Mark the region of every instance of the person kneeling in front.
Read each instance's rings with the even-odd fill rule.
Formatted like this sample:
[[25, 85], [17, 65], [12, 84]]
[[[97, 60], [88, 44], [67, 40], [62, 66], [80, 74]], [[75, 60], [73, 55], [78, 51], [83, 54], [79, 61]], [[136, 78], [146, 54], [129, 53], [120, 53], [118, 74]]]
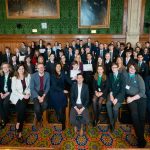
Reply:
[[84, 79], [82, 74], [80, 72], [77, 76], [77, 83], [74, 83], [71, 89], [71, 102], [72, 106], [70, 114], [70, 123], [74, 126], [75, 134], [77, 131], [77, 129], [80, 129], [80, 134], [82, 137], [83, 133], [83, 126], [89, 124], [89, 113], [87, 107], [88, 107], [89, 99], [89, 90], [87, 85], [83, 83], [83, 81]]

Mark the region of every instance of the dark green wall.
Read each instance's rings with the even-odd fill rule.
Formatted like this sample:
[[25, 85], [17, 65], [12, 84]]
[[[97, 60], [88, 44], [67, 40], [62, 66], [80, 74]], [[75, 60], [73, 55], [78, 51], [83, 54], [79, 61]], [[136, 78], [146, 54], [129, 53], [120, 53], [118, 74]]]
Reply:
[[[146, 0], [145, 10], [145, 14], [144, 21], [145, 23], [148, 22], [150, 23], [150, 0]], [[149, 27], [148, 26], [144, 26], [144, 33], [149, 33]]]
[[[6, 14], [5, 0], [0, 0], [3, 3], [0, 3], [0, 34], [32, 34], [31, 29], [35, 28], [38, 29], [37, 35], [38, 34], [90, 34], [90, 29], [78, 29], [78, 0], [60, 0], [60, 19], [20, 19], [16, 20], [12, 19], [7, 19]], [[111, 0], [111, 7], [110, 24], [110, 28], [104, 29], [97, 29], [97, 33], [106, 34], [121, 34], [122, 32], [123, 18], [123, 8], [124, 0]], [[42, 22], [47, 22], [48, 24], [48, 29], [46, 30], [42, 30], [40, 24]], [[17, 29], [16, 27], [16, 23], [20, 23], [24, 26], [23, 27], [22, 29]]]

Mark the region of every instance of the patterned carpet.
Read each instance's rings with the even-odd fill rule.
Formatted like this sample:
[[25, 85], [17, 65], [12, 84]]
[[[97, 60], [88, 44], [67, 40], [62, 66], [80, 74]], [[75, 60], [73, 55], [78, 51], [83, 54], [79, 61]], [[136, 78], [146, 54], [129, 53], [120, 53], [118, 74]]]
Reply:
[[[38, 131], [35, 130], [34, 126], [30, 125], [26, 125], [24, 128], [23, 132], [24, 142], [20, 144], [20, 143], [17, 142], [14, 132], [15, 127], [13, 123], [12, 125], [6, 125], [8, 126], [4, 129], [0, 131], [0, 148], [1, 146], [28, 147], [50, 147], [54, 149], [61, 148], [59, 149], [66, 150], [98, 150], [110, 148], [135, 148], [136, 146], [136, 139], [134, 135], [134, 132], [131, 125], [118, 125], [117, 129], [115, 130], [113, 134], [111, 134], [109, 130], [109, 126], [107, 125], [102, 124], [94, 128], [93, 127], [89, 127], [83, 136], [75, 135], [75, 134], [72, 128], [68, 128], [64, 131], [62, 133], [61, 129], [61, 125], [50, 125]], [[145, 147], [150, 148], [150, 130], [148, 126], [146, 126], [145, 131], [145, 135], [148, 145]]]

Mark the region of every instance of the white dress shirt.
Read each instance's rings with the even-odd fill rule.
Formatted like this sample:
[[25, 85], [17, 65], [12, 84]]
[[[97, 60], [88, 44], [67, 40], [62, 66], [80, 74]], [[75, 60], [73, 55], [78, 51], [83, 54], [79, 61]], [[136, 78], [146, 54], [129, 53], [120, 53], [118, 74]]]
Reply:
[[82, 85], [79, 85], [78, 83], [78, 95], [77, 99], [76, 104], [82, 104], [81, 97], [81, 93]]

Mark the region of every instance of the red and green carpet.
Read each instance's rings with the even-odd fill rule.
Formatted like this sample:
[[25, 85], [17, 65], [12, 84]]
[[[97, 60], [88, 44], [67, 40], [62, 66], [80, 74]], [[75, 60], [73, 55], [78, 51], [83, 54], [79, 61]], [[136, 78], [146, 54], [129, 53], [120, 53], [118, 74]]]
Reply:
[[[119, 125], [116, 129], [112, 135], [110, 132], [109, 127], [108, 125], [104, 125], [102, 124], [94, 128], [93, 127], [89, 127], [83, 136], [76, 135], [71, 127], [62, 132], [61, 130], [61, 126], [59, 125], [49, 125], [48, 127], [42, 128], [38, 131], [35, 130], [34, 126], [30, 125], [26, 125], [24, 128], [23, 132], [24, 142], [22, 143], [17, 142], [15, 135], [15, 128], [14, 124], [10, 125], [7, 125], [6, 128], [0, 131], [0, 148], [1, 146], [22, 147], [50, 147], [55, 149], [59, 148], [63, 150], [88, 150], [86, 149], [93, 150], [101, 150], [111, 148], [136, 148], [137, 142], [136, 144], [136, 139], [134, 133], [134, 131], [131, 125]], [[145, 131], [145, 135], [147, 142], [147, 148], [150, 148], [150, 130], [148, 126], [146, 126]]]

